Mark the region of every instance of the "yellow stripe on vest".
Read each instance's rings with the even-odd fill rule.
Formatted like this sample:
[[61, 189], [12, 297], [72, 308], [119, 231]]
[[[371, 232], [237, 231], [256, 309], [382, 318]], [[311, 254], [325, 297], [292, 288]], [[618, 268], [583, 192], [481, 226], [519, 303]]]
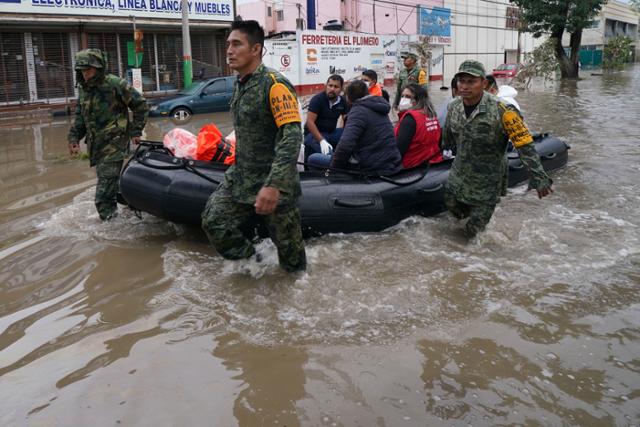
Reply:
[[296, 122], [300, 123], [301, 121], [297, 99], [284, 84], [278, 83], [273, 75], [271, 76], [275, 84], [271, 87], [269, 95], [271, 111], [275, 122], [278, 128], [286, 124]]
[[504, 129], [515, 148], [519, 148], [525, 145], [532, 143], [533, 139], [530, 133], [519, 114], [510, 110], [506, 110], [502, 116], [502, 121]]
[[418, 83], [419, 85], [423, 85], [427, 84], [426, 72], [424, 70], [420, 70], [418, 76]]

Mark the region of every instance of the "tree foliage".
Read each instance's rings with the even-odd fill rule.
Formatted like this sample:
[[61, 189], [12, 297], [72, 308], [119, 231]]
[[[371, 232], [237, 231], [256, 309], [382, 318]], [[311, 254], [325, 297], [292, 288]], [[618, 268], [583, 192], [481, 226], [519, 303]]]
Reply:
[[[591, 25], [592, 20], [600, 11], [607, 0], [509, 0], [520, 7], [520, 17], [523, 22], [523, 27], [527, 31], [533, 33], [534, 37], [539, 37], [543, 34], [549, 33], [551, 38], [555, 40], [554, 50], [559, 63], [562, 77], [578, 77], [578, 56], [580, 48], [583, 29]], [[567, 55], [562, 45], [562, 39], [565, 32], [570, 33], [570, 56]]]
[[518, 86], [529, 87], [532, 77], [543, 77], [545, 81], [550, 80], [554, 78], [559, 68], [559, 64], [555, 54], [555, 47], [556, 41], [552, 39], [548, 39], [547, 41], [535, 48], [532, 52], [525, 54], [524, 64], [515, 78], [515, 82]]
[[608, 41], [604, 48], [603, 69], [608, 70], [619, 70], [624, 67], [624, 63], [629, 62], [632, 56], [632, 49], [631, 45], [633, 41], [631, 38], [624, 36], [617, 36]]

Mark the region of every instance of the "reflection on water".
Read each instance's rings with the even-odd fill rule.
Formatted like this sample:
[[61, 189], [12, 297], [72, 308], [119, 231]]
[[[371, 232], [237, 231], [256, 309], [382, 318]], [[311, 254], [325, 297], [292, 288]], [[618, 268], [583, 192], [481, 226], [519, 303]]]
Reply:
[[[636, 121], [640, 108], [631, 95], [640, 91], [640, 66], [621, 73], [537, 86], [517, 96], [530, 127], [565, 138], [572, 147], [568, 167], [554, 175], [556, 193], [541, 201], [523, 187], [512, 189], [499, 205], [487, 231], [469, 245], [454, 235], [459, 225], [445, 214], [432, 218], [411, 218], [383, 233], [327, 236], [308, 241], [309, 272], [294, 277], [280, 271], [274, 246], [268, 241], [260, 243], [265, 259], [261, 263], [223, 261], [208, 244], [200, 231], [122, 209], [116, 220], [100, 223], [93, 205], [94, 173], [85, 162], [65, 159], [68, 120], [0, 128], [0, 321], [1, 425], [410, 425], [632, 425], [640, 418], [640, 298], [637, 289], [640, 284], [640, 200], [636, 182], [640, 168]], [[183, 127], [195, 134], [206, 123], [215, 122], [225, 135], [232, 129], [228, 113], [197, 116]], [[177, 125], [162, 118], [148, 123], [144, 137], [155, 140]], [[435, 105], [445, 100], [446, 92], [432, 93]]]

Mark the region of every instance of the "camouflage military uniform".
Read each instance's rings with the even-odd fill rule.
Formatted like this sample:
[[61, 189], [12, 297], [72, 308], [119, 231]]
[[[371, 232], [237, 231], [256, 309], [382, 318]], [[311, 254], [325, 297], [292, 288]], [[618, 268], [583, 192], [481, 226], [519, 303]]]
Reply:
[[224, 181], [208, 201], [202, 216], [202, 226], [209, 239], [223, 257], [230, 259], [248, 258], [255, 253], [254, 247], [242, 232], [243, 226], [257, 218], [254, 206], [258, 192], [264, 187], [272, 187], [281, 191], [276, 212], [263, 217], [273, 242], [277, 246], [280, 265], [287, 271], [297, 271], [306, 269], [306, 256], [302, 238], [300, 216], [295, 203], [301, 192], [296, 163], [302, 141], [300, 120], [277, 126], [271, 109], [269, 96], [271, 88], [276, 82], [284, 84], [295, 98], [295, 91], [286, 78], [261, 64], [249, 77], [237, 82], [231, 102], [231, 108], [237, 141], [236, 150], [236, 163], [227, 170]]
[[[422, 86], [427, 90], [428, 86], [427, 73], [421, 68], [416, 64], [414, 68], [408, 70], [405, 68], [400, 71], [397, 83], [396, 92], [395, 98], [393, 106], [398, 107], [400, 99], [402, 90], [410, 83], [416, 83]], [[413, 54], [409, 54], [409, 55], [417, 60], [417, 55]]]
[[530, 187], [537, 189], [550, 187], [552, 182], [544, 170], [526, 127], [520, 127], [526, 134], [514, 135], [504, 120], [514, 114], [514, 110], [489, 93], [485, 92], [480, 102], [467, 119], [462, 99], [458, 98], [450, 104], [443, 136], [443, 149], [456, 148], [457, 153], [450, 172], [445, 197], [445, 203], [449, 211], [459, 219], [470, 217], [465, 227], [466, 236], [472, 237], [484, 229], [491, 217], [500, 197], [506, 192], [507, 150], [509, 138], [524, 141], [517, 148], [521, 161], [530, 173]]
[[[79, 95], [75, 113], [75, 121], [68, 135], [69, 144], [76, 144], [84, 137], [87, 144], [91, 167], [95, 165], [98, 180], [96, 188], [95, 202], [97, 210], [102, 220], [109, 219], [117, 213], [116, 199], [118, 188], [118, 178], [123, 161], [128, 151], [130, 137], [140, 136], [145, 125], [148, 112], [146, 102], [142, 95], [125, 81], [116, 76], [106, 73], [106, 60], [103, 53], [97, 49], [86, 49], [77, 53], [75, 58], [76, 76], [79, 87]], [[87, 82], [84, 81], [81, 70], [90, 67], [96, 68], [96, 75]], [[129, 120], [128, 107], [133, 111], [133, 121]]]

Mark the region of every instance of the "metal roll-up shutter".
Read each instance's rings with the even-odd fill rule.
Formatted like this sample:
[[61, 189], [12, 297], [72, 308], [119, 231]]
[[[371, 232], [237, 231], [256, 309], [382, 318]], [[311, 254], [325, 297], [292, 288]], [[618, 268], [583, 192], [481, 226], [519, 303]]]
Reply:
[[157, 42], [158, 74], [160, 85], [160, 90], [165, 91], [176, 90], [183, 87], [182, 41], [182, 37], [175, 34], [156, 34]]
[[24, 48], [24, 37], [22, 33], [0, 33], [0, 103], [20, 102], [28, 100], [29, 94], [27, 75], [26, 58]]
[[39, 100], [65, 99], [74, 98], [73, 82], [71, 60], [71, 55], [69, 45], [69, 33], [32, 33], [32, 41], [37, 90], [37, 96]]
[[215, 77], [223, 75], [223, 70], [218, 57], [216, 39], [213, 34], [192, 34], [191, 41], [194, 79], [201, 78]]
[[[143, 54], [142, 63], [138, 65], [141, 69], [143, 88], [143, 92], [150, 92], [157, 91], [155, 68], [155, 59], [154, 40], [153, 33], [148, 32], [144, 32], [143, 43]], [[129, 44], [133, 44], [133, 34], [129, 33], [119, 35], [121, 51], [121, 59], [124, 73], [127, 79], [131, 84], [131, 74], [127, 70], [133, 68], [135, 64], [129, 62], [129, 55], [128, 48]]]
[[87, 33], [87, 43], [89, 48], [94, 48], [99, 49], [106, 53], [107, 57], [107, 72], [122, 77], [121, 72], [118, 66], [117, 36], [117, 35], [113, 33]]

